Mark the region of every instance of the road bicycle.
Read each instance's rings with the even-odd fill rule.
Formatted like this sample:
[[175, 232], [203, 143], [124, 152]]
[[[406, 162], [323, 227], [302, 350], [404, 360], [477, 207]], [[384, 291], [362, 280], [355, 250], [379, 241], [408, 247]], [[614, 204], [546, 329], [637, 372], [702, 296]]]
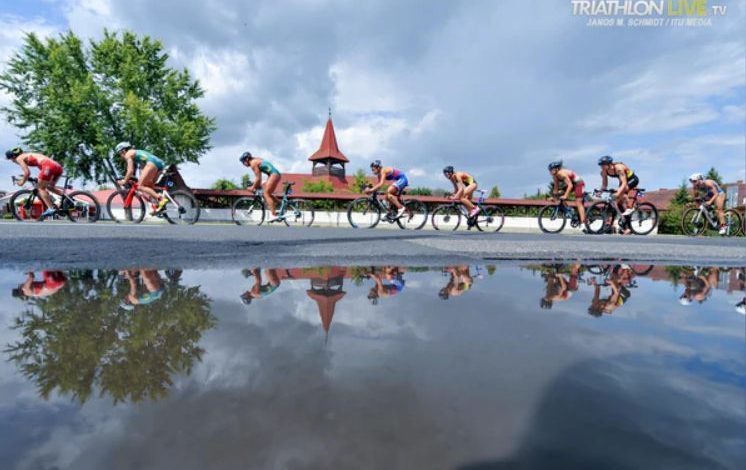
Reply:
[[463, 217], [467, 222], [467, 231], [474, 227], [480, 231], [499, 232], [504, 224], [505, 216], [502, 210], [496, 206], [484, 206], [485, 196], [485, 190], [477, 190], [480, 194], [476, 202], [476, 206], [480, 209], [479, 213], [473, 217], [469, 215], [469, 211], [462, 202], [456, 201], [438, 206], [432, 213], [431, 222], [433, 226], [436, 230], [457, 230], [461, 223]]
[[[566, 200], [558, 198], [556, 203], [550, 204], [542, 208], [537, 216], [539, 228], [545, 233], [549, 233], [553, 234], [560, 233], [566, 225], [569, 218], [571, 227], [576, 228], [581, 225], [579, 215], [576, 207], [568, 205]], [[590, 201], [589, 193], [583, 192], [583, 203]], [[586, 228], [588, 228], [588, 223], [586, 220]]]
[[636, 188], [633, 203], [633, 212], [627, 216], [623, 216], [615, 197], [616, 190], [597, 190], [593, 193], [604, 195], [601, 200], [588, 207], [586, 225], [589, 231], [596, 234], [612, 233], [614, 229], [614, 222], [619, 219], [619, 227], [623, 230], [628, 228], [637, 235], [646, 235], [650, 233], [657, 227], [659, 220], [658, 211], [652, 203], [638, 201], [645, 197], [645, 189]]
[[366, 196], [354, 200], [348, 205], [347, 212], [348, 221], [353, 228], [366, 228], [371, 229], [376, 227], [382, 219], [390, 224], [396, 223], [401, 229], [420, 230], [428, 220], [428, 209], [423, 202], [413, 199], [402, 201], [406, 211], [401, 217], [397, 217], [397, 209], [386, 200], [381, 198], [384, 194], [380, 191], [375, 191]]
[[[682, 230], [684, 234], [694, 236], [700, 235], [708, 229], [715, 231], [719, 231], [720, 227], [718, 219], [715, 213], [715, 208], [707, 205], [698, 200], [700, 206], [689, 208], [683, 213], [682, 220]], [[742, 222], [740, 214], [735, 209], [728, 209], [724, 211], [726, 227], [726, 232], [725, 236], [738, 236], [742, 227]]]
[[[200, 208], [196, 199], [190, 192], [183, 190], [170, 190], [175, 184], [171, 177], [174, 173], [170, 170], [166, 170], [155, 183], [155, 190], [168, 201], [163, 211], [155, 215], [163, 218], [172, 224], [194, 224], [199, 220]], [[142, 194], [137, 179], [131, 178], [124, 187], [112, 193], [107, 200], [107, 211], [111, 219], [118, 223], [127, 223], [138, 224], [144, 219], [148, 205], [145, 201], [151, 198]], [[150, 204], [151, 213], [156, 211], [157, 206], [155, 202]]]
[[[292, 192], [291, 188], [296, 184], [293, 182], [286, 182], [284, 186], [283, 194], [281, 199], [279, 208], [277, 208], [277, 218], [269, 222], [282, 222], [289, 226], [304, 226], [308, 227], [312, 225], [315, 217], [315, 210], [310, 202], [302, 199], [293, 199], [291, 201], [288, 197]], [[254, 225], [259, 226], [265, 221], [266, 215], [266, 207], [264, 191], [260, 189], [256, 191], [254, 196], [247, 196], [237, 199], [233, 204], [231, 213], [233, 222], [239, 225]]]
[[[69, 183], [70, 177], [65, 175], [62, 187], [62, 194], [58, 195], [49, 191], [52, 198], [58, 200], [58, 211], [53, 217], [67, 217], [70, 221], [78, 223], [94, 223], [100, 218], [100, 205], [97, 199], [90, 192], [79, 190], [67, 193], [73, 187]], [[33, 184], [33, 189], [22, 189], [13, 194], [9, 202], [12, 214], [18, 221], [40, 221], [42, 213], [48, 208], [39, 195], [38, 178], [27, 178], [28, 182]], [[12, 177], [13, 184], [19, 181], [21, 177]]]

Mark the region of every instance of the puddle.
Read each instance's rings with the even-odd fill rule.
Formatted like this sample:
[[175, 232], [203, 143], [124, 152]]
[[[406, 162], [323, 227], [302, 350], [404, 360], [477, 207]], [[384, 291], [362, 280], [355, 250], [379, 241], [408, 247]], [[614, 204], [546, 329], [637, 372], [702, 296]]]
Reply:
[[164, 270], [35, 272], [2, 271], [0, 286], [0, 433], [0, 459], [3, 468], [477, 468], [553, 467], [584, 468], [674, 468], [735, 468], [746, 459], [746, 353], [744, 270], [683, 266], [497, 265], [276, 268], [252, 267], [242, 270]]

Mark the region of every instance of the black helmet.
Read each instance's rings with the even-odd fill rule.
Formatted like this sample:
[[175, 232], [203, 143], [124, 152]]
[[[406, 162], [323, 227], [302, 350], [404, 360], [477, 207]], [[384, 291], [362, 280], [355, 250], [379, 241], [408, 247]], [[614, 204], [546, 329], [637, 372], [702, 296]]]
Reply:
[[612, 157], [607, 155], [608, 156], [603, 156], [599, 158], [598, 163], [599, 166], [613, 163], [613, 159]]
[[548, 170], [552, 170], [562, 168], [563, 164], [563, 161], [561, 160], [557, 160], [559, 161], [554, 161], [549, 164], [548, 166]]
[[443, 173], [446, 174], [453, 174], [454, 172], [454, 167], [449, 165], [443, 168]]
[[250, 161], [253, 157], [251, 153], [247, 151], [241, 155], [239, 159], [241, 163], [245, 163], [246, 161]]
[[23, 150], [19, 147], [16, 147], [9, 150], [7, 150], [5, 154], [7, 159], [13, 159], [22, 154]]
[[370, 165], [371, 168], [380, 168], [382, 165], [380, 160], [374, 160]]

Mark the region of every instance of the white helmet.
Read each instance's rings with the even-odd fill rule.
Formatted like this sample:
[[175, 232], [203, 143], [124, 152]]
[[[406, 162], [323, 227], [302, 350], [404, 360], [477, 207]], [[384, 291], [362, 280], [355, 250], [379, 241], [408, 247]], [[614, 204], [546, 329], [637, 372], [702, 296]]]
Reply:
[[742, 300], [744, 301], [739, 302], [736, 306], [736, 311], [741, 314], [744, 315], [746, 315], [746, 299]]
[[115, 148], [115, 153], [119, 154], [121, 151], [127, 149], [132, 148], [132, 144], [128, 142], [124, 141], [119, 143], [118, 143]]
[[689, 180], [690, 182], [701, 181], [705, 178], [704, 177], [701, 173], [692, 173], [694, 174], [690, 175]]
[[688, 306], [691, 304], [691, 300], [685, 294], [680, 297], [679, 302], [682, 306]]

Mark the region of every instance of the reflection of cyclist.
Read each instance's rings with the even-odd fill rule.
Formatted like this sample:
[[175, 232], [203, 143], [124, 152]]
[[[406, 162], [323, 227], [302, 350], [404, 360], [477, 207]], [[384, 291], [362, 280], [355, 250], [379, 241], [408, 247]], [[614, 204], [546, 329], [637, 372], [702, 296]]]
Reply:
[[250, 152], [246, 151], [241, 156], [239, 160], [243, 165], [253, 170], [255, 176], [254, 181], [251, 187], [247, 188], [250, 191], [254, 192], [260, 188], [262, 181], [262, 172], [268, 176], [264, 188], [264, 196], [272, 216], [267, 222], [273, 222], [277, 220], [277, 215], [276, 208], [280, 201], [273, 195], [280, 182], [282, 176], [272, 163], [267, 160], [258, 157], [254, 157]]
[[38, 183], [37, 187], [39, 196], [46, 205], [47, 209], [42, 214], [42, 218], [53, 216], [58, 211], [51, 198], [49, 191], [61, 195], [63, 191], [56, 187], [56, 183], [63, 172], [63, 167], [57, 162], [49, 157], [39, 153], [23, 152], [22, 148], [16, 147], [6, 152], [6, 158], [20, 166], [24, 176], [17, 183], [18, 186], [24, 186], [30, 175], [29, 167], [39, 167]]
[[453, 296], [460, 296], [470, 290], [474, 282], [468, 265], [460, 265], [447, 267], [442, 271], [449, 274], [450, 278], [448, 284], [439, 291], [439, 297], [443, 300], [447, 300]]
[[369, 292], [368, 298], [373, 304], [377, 304], [378, 299], [390, 297], [397, 295], [404, 289], [405, 285], [401, 268], [393, 266], [388, 267], [383, 267], [380, 271], [371, 273], [369, 277], [376, 283]]
[[29, 272], [24, 283], [20, 284], [18, 288], [12, 290], [12, 297], [37, 298], [42, 298], [47, 297], [57, 292], [65, 286], [66, 280], [64, 273], [57, 271], [42, 271], [42, 281], [37, 281], [33, 272]]
[[548, 169], [553, 179], [553, 194], [557, 194], [559, 191], [560, 182], [564, 182], [565, 192], [560, 196], [560, 200], [567, 200], [572, 191], [574, 192], [575, 198], [574, 204], [578, 211], [579, 219], [581, 225], [585, 224], [586, 217], [584, 203], [584, 195], [585, 183], [576, 172], [562, 167], [564, 163], [561, 160], [552, 162], [548, 165]]
[[465, 172], [455, 172], [453, 166], [446, 166], [443, 171], [444, 176], [453, 184], [454, 189], [454, 193], [451, 199], [459, 201], [466, 206], [469, 211], [469, 217], [474, 217], [479, 213], [480, 208], [472, 203], [471, 200], [473, 194], [478, 187], [476, 180], [469, 174]]
[[379, 182], [371, 187], [364, 190], [364, 194], [369, 194], [380, 189], [386, 182], [391, 182], [386, 191], [386, 198], [392, 205], [398, 209], [396, 218], [400, 218], [406, 210], [401, 199], [404, 189], [409, 185], [408, 180], [405, 174], [401, 171], [392, 167], [382, 167], [380, 160], [375, 160], [370, 165], [372, 172], [379, 178]]
[[717, 181], [711, 179], [707, 179], [700, 173], [694, 173], [688, 178], [693, 188], [693, 196], [695, 200], [699, 197], [698, 192], [702, 190], [706, 192], [704, 203], [707, 206], [715, 206], [718, 220], [720, 224], [719, 235], [725, 235], [727, 231], [726, 228], [724, 210], [726, 195], [725, 191], [721, 188]]
[[251, 289], [245, 292], [241, 296], [242, 302], [247, 305], [250, 304], [253, 299], [257, 299], [265, 297], [271, 294], [280, 286], [281, 282], [276, 269], [265, 269], [264, 272], [268, 282], [264, 284], [260, 268], [254, 268], [249, 271], [254, 278], [254, 284]]
[[573, 292], [578, 291], [578, 281], [580, 266], [578, 263], [572, 265], [569, 279], [562, 273], [553, 271], [545, 274], [546, 286], [545, 296], [540, 300], [540, 308], [551, 309], [554, 302], [560, 302], [568, 300], [572, 297]]
[[627, 286], [630, 286], [633, 275], [631, 268], [626, 265], [616, 265], [612, 270], [605, 284], [610, 288], [610, 294], [605, 298], [601, 298], [601, 287], [594, 278], [590, 281], [594, 287], [594, 295], [587, 313], [593, 316], [599, 317], [604, 314], [611, 314], [618, 308], [625, 304], [631, 294]]
[[717, 289], [719, 282], [719, 268], [712, 268], [706, 271], [695, 271], [694, 275], [688, 277], [685, 282], [685, 289], [679, 299], [680, 304], [686, 306], [690, 305], [694, 300], [702, 304], [709, 296], [713, 289]]
[[[157, 270], [151, 269], [142, 269], [140, 270], [129, 270], [125, 271], [125, 276], [129, 282], [130, 289], [124, 300], [124, 306], [147, 305], [159, 300], [162, 296], [164, 291], [162, 280]], [[143, 295], [138, 297], [138, 274], [143, 283], [146, 291]]]
[[165, 162], [148, 151], [135, 149], [129, 142], [121, 142], [115, 146], [115, 153], [124, 159], [126, 163], [126, 168], [124, 177], [118, 181], [118, 185], [125, 185], [134, 175], [137, 165], [140, 169], [140, 175], [138, 181], [139, 190], [157, 203], [150, 215], [156, 215], [163, 211], [168, 201], [167, 198], [159, 196], [155, 189], [155, 182], [165, 167]]

